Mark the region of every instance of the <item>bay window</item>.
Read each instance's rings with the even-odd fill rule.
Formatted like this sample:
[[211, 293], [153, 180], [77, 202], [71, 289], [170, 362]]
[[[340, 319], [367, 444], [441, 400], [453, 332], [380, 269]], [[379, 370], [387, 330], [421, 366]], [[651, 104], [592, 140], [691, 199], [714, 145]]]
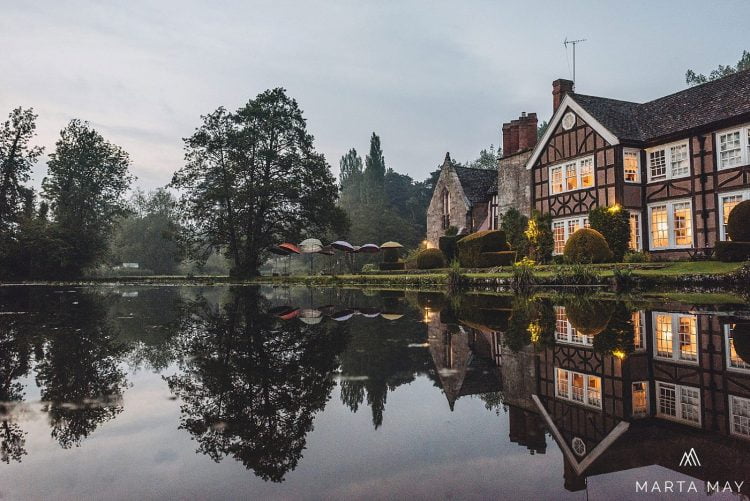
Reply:
[[654, 336], [654, 358], [696, 364], [698, 360], [697, 337], [697, 318], [693, 315], [653, 312]]
[[726, 193], [721, 193], [718, 195], [719, 201], [719, 214], [721, 222], [720, 229], [720, 240], [729, 240], [727, 232], [728, 217], [734, 207], [742, 201], [750, 199], [750, 190], [746, 190], [742, 191]]
[[746, 125], [742, 127], [730, 130], [721, 131], [716, 134], [717, 160], [719, 169], [726, 169], [740, 166], [750, 164], [750, 125]]
[[651, 204], [648, 208], [649, 212], [650, 239], [651, 249], [686, 248], [693, 247], [692, 203], [689, 199]]
[[567, 162], [561, 165], [552, 166], [549, 168], [550, 190], [550, 194], [557, 194], [569, 191], [586, 188], [590, 188], [594, 186], [594, 161], [593, 156], [589, 156]]
[[602, 409], [601, 378], [597, 376], [584, 374], [577, 372], [559, 368], [555, 369], [555, 391], [558, 398], [567, 400], [582, 404], [586, 406]]
[[697, 388], [656, 381], [657, 416], [672, 420], [685, 422], [689, 424], [700, 425], [701, 421], [701, 401], [700, 390]]
[[624, 150], [623, 155], [624, 181], [631, 183], [640, 183], [640, 152], [637, 150]]
[[552, 228], [554, 244], [553, 254], [559, 255], [563, 253], [565, 244], [568, 238], [580, 228], [589, 228], [588, 217], [579, 217], [565, 218], [553, 220], [552, 224]]
[[682, 142], [661, 146], [647, 150], [648, 166], [648, 182], [658, 181], [683, 177], [689, 175], [690, 169], [689, 148], [687, 140]]

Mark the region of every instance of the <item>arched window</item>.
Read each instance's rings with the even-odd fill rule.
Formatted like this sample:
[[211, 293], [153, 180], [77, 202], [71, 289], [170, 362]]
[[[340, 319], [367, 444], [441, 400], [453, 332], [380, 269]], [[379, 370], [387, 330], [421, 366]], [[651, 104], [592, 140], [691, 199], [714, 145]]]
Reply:
[[450, 194], [448, 190], [444, 189], [442, 193], [442, 229], [447, 229], [450, 225]]

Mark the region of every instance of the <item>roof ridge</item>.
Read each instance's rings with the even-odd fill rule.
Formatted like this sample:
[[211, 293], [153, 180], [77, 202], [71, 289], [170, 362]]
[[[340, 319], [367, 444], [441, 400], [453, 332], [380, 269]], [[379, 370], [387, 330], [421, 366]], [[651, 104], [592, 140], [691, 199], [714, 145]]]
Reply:
[[679, 94], [686, 93], [710, 86], [717, 85], [720, 83], [725, 83], [727, 79], [737, 78], [746, 73], [750, 74], [750, 69], [743, 69], [745, 70], [740, 70], [728, 75], [696, 85], [668, 94], [640, 104], [645, 105], [650, 104], [665, 99], [670, 98]]
[[600, 99], [622, 103], [635, 105], [640, 106], [645, 103], [639, 103], [634, 101], [630, 101], [606, 97], [587, 94], [572, 93], [571, 97], [574, 99], [579, 96], [586, 98], [591, 98]]

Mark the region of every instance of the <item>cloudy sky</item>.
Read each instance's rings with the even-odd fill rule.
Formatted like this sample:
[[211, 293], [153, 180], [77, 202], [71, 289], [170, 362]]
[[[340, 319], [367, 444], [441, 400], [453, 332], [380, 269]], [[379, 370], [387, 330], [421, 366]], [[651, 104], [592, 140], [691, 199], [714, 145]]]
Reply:
[[[380, 134], [388, 166], [421, 179], [440, 162], [447, 150], [458, 160], [472, 159], [482, 147], [498, 143], [501, 123], [533, 110], [546, 120], [551, 114], [551, 81], [560, 77], [570, 78], [570, 57], [561, 44], [565, 38], [587, 38], [577, 51], [577, 88], [578, 92], [637, 101], [648, 100], [683, 89], [686, 68], [706, 73], [719, 64], [735, 64], [744, 49], [750, 50], [747, 20], [750, 15], [749, 1], [610, 2], [390, 1], [124, 1], [119, 2], [51, 1], [19, 2], [3, 0], [0, 21], [0, 114], [4, 117], [15, 106], [33, 107], [38, 114], [38, 142], [51, 152], [60, 129], [73, 117], [88, 120], [107, 138], [129, 151], [138, 183], [146, 189], [164, 185], [182, 164], [182, 140], [199, 124], [199, 117], [221, 105], [234, 109], [269, 87], [283, 86], [301, 105], [318, 146], [337, 174], [339, 157], [352, 146], [365, 155], [372, 130]], [[36, 182], [44, 175], [45, 165], [37, 166]]]

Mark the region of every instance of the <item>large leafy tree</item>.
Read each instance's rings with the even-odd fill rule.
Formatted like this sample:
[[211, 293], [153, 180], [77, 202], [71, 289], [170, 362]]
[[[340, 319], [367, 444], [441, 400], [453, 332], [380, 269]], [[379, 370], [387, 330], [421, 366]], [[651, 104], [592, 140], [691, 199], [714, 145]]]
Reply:
[[30, 190], [23, 185], [28, 181], [32, 167], [43, 151], [41, 147], [30, 144], [35, 135], [36, 125], [35, 121], [37, 117], [31, 108], [25, 109], [20, 107], [13, 110], [6, 121], [0, 125], [0, 233], [9, 228], [17, 219]]
[[704, 74], [696, 74], [694, 70], [690, 69], [686, 71], [686, 83], [691, 86], [702, 84], [711, 81], [745, 70], [750, 70], [750, 52], [744, 50], [743, 53], [736, 65], [720, 65], [707, 76]]
[[58, 270], [61, 275], [74, 276], [81, 274], [83, 270], [96, 264], [106, 255], [109, 240], [115, 220], [127, 212], [124, 195], [133, 179], [128, 170], [130, 162], [128, 154], [121, 148], [107, 141], [85, 121], [73, 120], [63, 130], [48, 163], [48, 175], [43, 181], [44, 196], [50, 203], [51, 212], [60, 237], [67, 245], [68, 250], [59, 263]]
[[282, 240], [295, 240], [307, 235], [321, 238], [327, 231], [340, 232], [346, 226], [344, 214], [336, 206], [337, 186], [325, 158], [314, 150], [312, 135], [307, 133], [305, 119], [296, 101], [288, 96], [284, 89], [276, 88], [260, 94], [235, 113], [229, 113], [223, 107], [204, 117], [201, 126], [186, 141], [186, 165], [174, 175], [171, 185], [182, 191], [181, 205], [187, 237], [198, 259], [205, 259], [211, 250], [223, 249], [233, 265], [231, 274], [240, 277], [257, 275], [260, 266], [267, 256], [266, 249]]

